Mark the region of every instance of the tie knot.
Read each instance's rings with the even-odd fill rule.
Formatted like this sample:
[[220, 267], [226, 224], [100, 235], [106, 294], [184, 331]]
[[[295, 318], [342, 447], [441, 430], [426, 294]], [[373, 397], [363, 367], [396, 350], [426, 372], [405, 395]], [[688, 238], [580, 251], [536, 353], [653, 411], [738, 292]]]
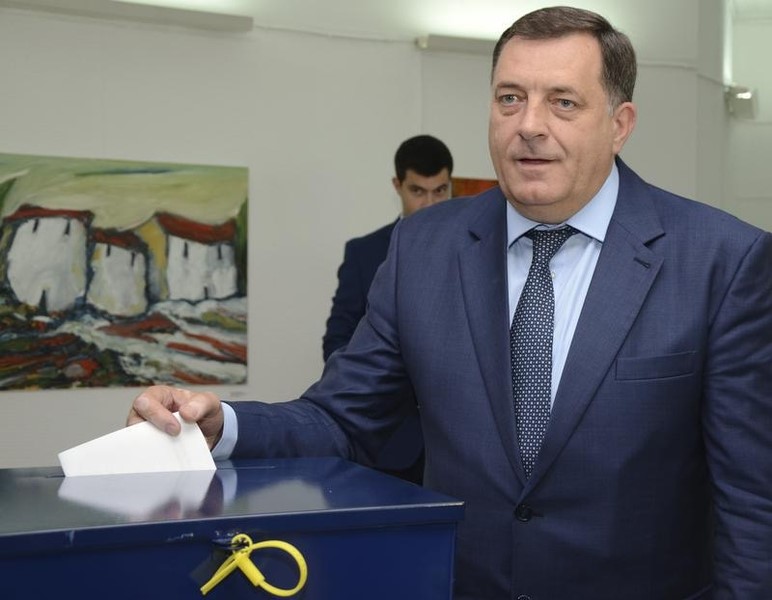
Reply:
[[541, 263], [548, 263], [565, 241], [578, 231], [569, 225], [558, 229], [533, 229], [524, 234], [533, 241], [533, 261]]

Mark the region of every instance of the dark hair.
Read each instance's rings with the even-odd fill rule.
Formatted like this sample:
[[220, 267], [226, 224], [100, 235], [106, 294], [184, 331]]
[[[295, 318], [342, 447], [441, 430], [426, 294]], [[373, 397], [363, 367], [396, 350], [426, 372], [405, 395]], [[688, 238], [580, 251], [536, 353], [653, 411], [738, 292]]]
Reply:
[[609, 97], [611, 106], [615, 107], [624, 102], [632, 100], [637, 71], [635, 51], [628, 37], [623, 33], [615, 29], [604, 17], [591, 11], [565, 6], [556, 6], [537, 10], [527, 14], [516, 21], [502, 34], [495, 47], [493, 54], [492, 73], [495, 68], [504, 45], [514, 37], [533, 40], [558, 38], [575, 33], [586, 33], [592, 35], [599, 43], [603, 66], [601, 81]]
[[396, 178], [401, 182], [405, 179], [407, 170], [413, 170], [418, 174], [426, 177], [436, 175], [446, 168], [451, 175], [453, 168], [453, 160], [449, 149], [441, 140], [429, 135], [419, 135], [405, 140], [397, 150], [394, 158]]

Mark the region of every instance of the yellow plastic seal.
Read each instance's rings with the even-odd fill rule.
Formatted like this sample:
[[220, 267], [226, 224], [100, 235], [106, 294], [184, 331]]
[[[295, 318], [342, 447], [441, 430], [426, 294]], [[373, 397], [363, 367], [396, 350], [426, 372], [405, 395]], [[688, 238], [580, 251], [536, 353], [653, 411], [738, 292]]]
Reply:
[[[297, 548], [286, 542], [278, 540], [268, 540], [256, 543], [246, 534], [237, 534], [231, 539], [232, 553], [222, 564], [206, 584], [200, 588], [204, 596], [228, 576], [232, 572], [237, 569], [241, 571], [255, 587], [261, 587], [269, 593], [278, 597], [289, 597], [294, 595], [302, 589], [306, 583], [308, 571], [306, 562], [303, 556]], [[296, 586], [291, 589], [284, 589], [276, 587], [268, 583], [265, 576], [252, 561], [250, 556], [253, 551], [267, 548], [273, 548], [282, 550], [291, 556], [295, 561], [299, 570], [299, 578]]]

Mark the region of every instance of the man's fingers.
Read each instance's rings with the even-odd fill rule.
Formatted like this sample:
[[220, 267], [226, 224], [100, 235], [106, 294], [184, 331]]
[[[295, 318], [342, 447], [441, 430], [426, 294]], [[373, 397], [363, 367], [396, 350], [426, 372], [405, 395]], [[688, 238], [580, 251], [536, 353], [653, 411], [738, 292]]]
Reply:
[[127, 425], [132, 425], [144, 421], [149, 421], [160, 429], [171, 435], [177, 435], [180, 430], [179, 422], [171, 413], [178, 410], [181, 405], [185, 403], [188, 393], [184, 390], [163, 386], [154, 386], [148, 388], [135, 398], [127, 419]]
[[207, 392], [198, 392], [167, 386], [153, 386], [146, 389], [135, 398], [126, 421], [127, 426], [147, 420], [163, 431], [171, 435], [178, 435], [181, 429], [180, 424], [172, 413], [178, 411], [185, 421], [198, 424], [210, 447], [214, 446], [222, 435], [223, 417], [219, 399], [215, 394]]
[[208, 392], [195, 393], [191, 392], [189, 402], [180, 407], [180, 415], [185, 421], [192, 422], [196, 422], [207, 440], [211, 449], [221, 437], [223, 425], [223, 415], [219, 399], [215, 394]]

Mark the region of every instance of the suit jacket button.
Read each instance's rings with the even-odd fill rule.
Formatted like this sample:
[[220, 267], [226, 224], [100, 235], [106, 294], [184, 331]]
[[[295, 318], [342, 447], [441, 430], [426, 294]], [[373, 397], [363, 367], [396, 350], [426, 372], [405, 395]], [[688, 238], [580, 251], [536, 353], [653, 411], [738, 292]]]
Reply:
[[521, 594], [517, 596], [516, 600], [531, 600], [531, 597], [527, 595], [523, 594]]
[[515, 515], [518, 520], [522, 522], [529, 522], [533, 515], [533, 511], [531, 507], [527, 504], [519, 504], [515, 510]]

